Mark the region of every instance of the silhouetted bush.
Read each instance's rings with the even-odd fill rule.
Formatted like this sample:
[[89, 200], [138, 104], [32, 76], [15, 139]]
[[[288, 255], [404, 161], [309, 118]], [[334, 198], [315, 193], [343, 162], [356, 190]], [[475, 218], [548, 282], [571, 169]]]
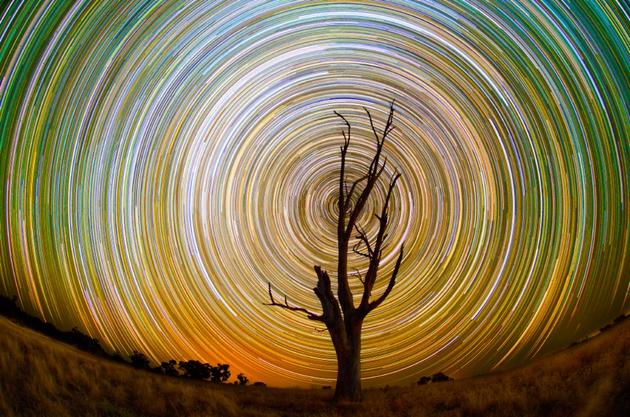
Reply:
[[177, 361], [176, 361], [172, 359], [167, 362], [162, 362], [160, 366], [161, 371], [164, 375], [171, 376], [180, 376], [180, 372], [176, 369]]
[[[112, 360], [117, 362], [128, 363], [119, 352], [109, 353], [104, 350], [97, 339], [83, 333], [76, 327], [68, 331], [59, 330], [52, 324], [30, 315], [23, 311], [18, 305], [17, 297], [10, 298], [0, 295], [0, 314], [13, 320], [27, 327], [53, 338], [72, 345], [80, 349]], [[231, 375], [228, 364], [218, 364], [215, 368], [209, 364], [193, 360], [179, 363], [179, 369], [185, 372], [183, 376], [193, 379], [209, 380], [216, 383], [222, 383], [227, 381]], [[177, 367], [177, 362], [172, 359], [152, 368], [148, 357], [144, 354], [134, 350], [129, 359], [133, 367], [171, 376], [182, 376]], [[250, 382], [244, 374], [238, 374], [236, 383], [243, 386]], [[255, 386], [266, 386], [261, 382], [256, 382]]]
[[420, 385], [424, 385], [430, 382], [431, 382], [432, 378], [428, 376], [423, 376], [418, 380], [417, 384]]
[[608, 330], [612, 328], [614, 326], [610, 323], [608, 324], [607, 324], [601, 328], [600, 327], [600, 332], [603, 332]]
[[128, 363], [120, 353], [120, 352], [117, 351], [110, 355], [110, 358], [114, 361], [124, 363]]
[[150, 368], [150, 361], [146, 355], [137, 351], [134, 350], [132, 354], [130, 355], [131, 365], [136, 368], [139, 369], [144, 369], [149, 370]]
[[63, 331], [58, 329], [51, 323], [45, 322], [39, 318], [30, 315], [22, 310], [18, 306], [16, 297], [11, 298], [0, 296], [0, 314], [12, 319], [25, 326], [53, 338], [72, 345], [82, 350], [105, 357], [112, 357], [102, 347], [97, 339], [91, 337], [83, 333], [76, 327], [69, 331]]
[[236, 378], [237, 378], [237, 383], [240, 385], [246, 385], [249, 383], [249, 379], [242, 373], [239, 373]]
[[621, 315], [615, 318], [612, 323], [609, 323], [604, 326], [600, 328], [600, 332], [603, 332], [608, 330], [612, 328], [613, 326], [623, 322], [624, 321], [629, 317], [625, 314], [621, 314]]
[[440, 372], [438, 373], [437, 373], [432, 376], [423, 376], [417, 381], [417, 385], [425, 385], [432, 382], [434, 383], [441, 382], [452, 381], [453, 379], [441, 372]]
[[17, 305], [17, 297], [7, 298], [9, 297], [0, 296], [0, 313], [7, 317], [16, 317], [20, 315], [26, 315]]
[[453, 379], [441, 372], [434, 374], [431, 379], [433, 383], [440, 382], [452, 381]]
[[83, 350], [94, 353], [100, 352], [104, 351], [103, 350], [98, 340], [89, 336], [84, 334], [78, 330], [75, 326], [68, 334], [69, 342], [74, 345]]
[[218, 363], [216, 367], [211, 367], [211, 382], [216, 383], [220, 383], [224, 382], [228, 380], [231, 374], [229, 370], [229, 364], [222, 364]]
[[258, 381], [254, 383], [253, 386], [259, 387], [263, 387], [263, 388], [267, 386], [264, 382]]
[[188, 378], [201, 380], [210, 378], [212, 370], [212, 366], [207, 363], [202, 363], [198, 361], [194, 360], [190, 360], [186, 361], [179, 361], [179, 368], [184, 371], [184, 376]]

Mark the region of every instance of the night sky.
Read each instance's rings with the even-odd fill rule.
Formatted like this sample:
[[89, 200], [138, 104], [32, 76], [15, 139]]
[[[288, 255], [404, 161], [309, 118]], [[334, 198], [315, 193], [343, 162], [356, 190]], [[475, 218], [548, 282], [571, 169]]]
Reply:
[[[396, 286], [386, 301], [365, 320], [363, 338], [363, 376], [367, 385], [400, 384], [437, 371], [459, 378], [527, 363], [533, 356], [570, 344], [630, 308], [629, 170], [630, 164], [629, 80], [630, 45], [628, 4], [622, 1], [252, 1], [13, 1], [0, 5], [0, 292], [17, 296], [23, 308], [64, 328], [76, 326], [123, 355], [137, 349], [155, 360], [190, 359], [231, 364], [232, 370], [274, 385], [331, 385], [336, 375], [335, 353], [326, 330], [301, 314], [268, 307], [267, 282], [293, 303], [318, 312], [313, 264], [335, 272], [337, 191], [343, 123], [332, 111], [341, 112], [354, 126], [347, 171], [352, 180], [363, 174], [376, 146], [363, 106], [382, 128], [391, 99], [395, 99], [395, 129], [383, 149], [389, 163], [384, 178], [397, 170], [403, 173], [393, 196], [388, 240], [374, 294], [383, 292], [400, 244], [405, 241], [405, 256]], [[382, 206], [384, 184], [376, 191], [359, 221], [373, 237], [379, 226], [371, 214]], [[352, 254], [349, 271], [366, 269], [367, 260]], [[361, 281], [350, 277], [358, 301]]]

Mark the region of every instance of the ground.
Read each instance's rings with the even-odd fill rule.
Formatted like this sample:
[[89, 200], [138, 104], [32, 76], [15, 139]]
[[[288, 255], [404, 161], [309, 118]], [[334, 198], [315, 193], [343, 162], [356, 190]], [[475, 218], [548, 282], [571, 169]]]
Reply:
[[473, 378], [432, 384], [365, 390], [365, 400], [359, 405], [334, 406], [331, 402], [332, 391], [233, 386], [191, 381], [153, 374], [86, 353], [0, 317], [0, 415], [5, 416], [208, 416], [299, 417], [356, 416], [364, 417], [417, 416], [455, 417], [460, 416], [630, 416], [630, 320], [625, 320], [584, 342], [537, 360], [520, 369]]

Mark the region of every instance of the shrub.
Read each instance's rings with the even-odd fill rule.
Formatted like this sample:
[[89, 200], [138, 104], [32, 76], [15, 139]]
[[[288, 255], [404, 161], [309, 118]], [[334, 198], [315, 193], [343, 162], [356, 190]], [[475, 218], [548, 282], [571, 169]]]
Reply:
[[210, 367], [211, 377], [211, 382], [216, 383], [220, 383], [224, 382], [228, 380], [231, 374], [229, 370], [229, 364], [217, 364], [217, 367]]
[[249, 383], [249, 379], [242, 373], [239, 373], [236, 377], [239, 385], [246, 385]]
[[443, 382], [450, 381], [454, 380], [441, 372], [434, 374], [431, 379], [432, 379], [432, 382]]
[[67, 334], [68, 342], [74, 345], [83, 350], [94, 353], [101, 353], [103, 350], [98, 340], [87, 335], [79, 331], [77, 327], [75, 327]]
[[424, 385], [430, 382], [432, 378], [428, 376], [423, 376], [418, 380], [417, 384], [420, 385]]
[[201, 380], [210, 378], [213, 368], [207, 363], [202, 363], [196, 360], [190, 360], [186, 361], [179, 361], [179, 368], [184, 371], [184, 376], [188, 378]]
[[161, 373], [168, 376], [179, 376], [180, 374], [178, 370], [176, 369], [177, 361], [176, 361], [172, 359], [167, 362], [162, 362], [160, 366]]
[[130, 355], [131, 365], [136, 368], [139, 369], [150, 369], [150, 361], [146, 355], [137, 351], [134, 350], [132, 354]]

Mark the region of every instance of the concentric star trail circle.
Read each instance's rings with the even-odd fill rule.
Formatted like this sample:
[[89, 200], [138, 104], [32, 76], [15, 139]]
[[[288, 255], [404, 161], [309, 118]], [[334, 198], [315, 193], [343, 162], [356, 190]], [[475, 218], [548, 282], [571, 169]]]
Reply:
[[[405, 242], [406, 255], [395, 290], [364, 324], [362, 371], [367, 384], [401, 383], [439, 370], [458, 378], [516, 365], [581, 337], [629, 308], [628, 167], [630, 163], [628, 8], [620, 2], [344, 1], [10, 1], [0, 12], [0, 166], [2, 203], [0, 283], [3, 294], [16, 294], [23, 307], [61, 326], [78, 326], [112, 349], [127, 354], [136, 349], [156, 360], [189, 359], [228, 363], [238, 372], [275, 385], [328, 385], [335, 379], [336, 359], [327, 333], [303, 316], [265, 306], [267, 283], [292, 303], [318, 312], [313, 264], [335, 272], [337, 198], [342, 122], [332, 111], [342, 113], [353, 125], [347, 168], [350, 178], [360, 177], [376, 146], [363, 107], [383, 126], [391, 99], [395, 101], [395, 129], [385, 147], [389, 174], [403, 172], [393, 197], [388, 243], [374, 294], [384, 290], [399, 244]], [[382, 206], [385, 189], [377, 189], [359, 221], [372, 237], [378, 229], [372, 214]], [[363, 258], [351, 255], [351, 271], [366, 269]], [[357, 297], [361, 282], [351, 277]]]

